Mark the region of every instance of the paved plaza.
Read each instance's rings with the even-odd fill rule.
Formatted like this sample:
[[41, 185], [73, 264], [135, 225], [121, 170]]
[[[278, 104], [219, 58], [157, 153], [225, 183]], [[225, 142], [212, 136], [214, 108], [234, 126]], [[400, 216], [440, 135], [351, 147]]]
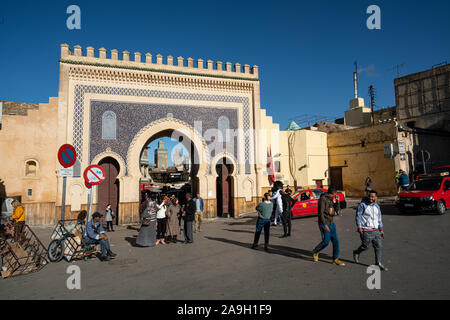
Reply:
[[[285, 239], [279, 238], [282, 233], [282, 226], [271, 227], [270, 253], [264, 252], [262, 243], [257, 251], [250, 249], [255, 228], [256, 215], [238, 219], [216, 219], [205, 224], [202, 231], [195, 234], [194, 244], [177, 243], [149, 248], [134, 247], [134, 241], [138, 232], [132, 227], [118, 227], [114, 233], [109, 233], [113, 251], [119, 255], [111, 262], [101, 262], [97, 259], [74, 262], [81, 268], [81, 290], [70, 290], [66, 288], [68, 262], [50, 263], [38, 273], [0, 280], [0, 299], [179, 299], [387, 299], [450, 299], [450, 275], [447, 270], [450, 263], [450, 244], [446, 232], [450, 227], [450, 213], [440, 216], [432, 214], [402, 215], [391, 205], [382, 205], [385, 233], [383, 262], [390, 270], [381, 274], [381, 289], [368, 290], [366, 283], [368, 278], [367, 267], [374, 262], [374, 254], [372, 249], [362, 254], [360, 266], [352, 262], [352, 251], [361, 244], [354, 223], [356, 202], [350, 202], [349, 207], [343, 211], [343, 215], [335, 218], [340, 240], [341, 260], [347, 264], [344, 268], [331, 264], [331, 245], [323, 251], [317, 264], [312, 261], [311, 251], [320, 240], [316, 217], [293, 219], [293, 236]], [[35, 230], [46, 246], [49, 242], [51, 228], [36, 227]]]

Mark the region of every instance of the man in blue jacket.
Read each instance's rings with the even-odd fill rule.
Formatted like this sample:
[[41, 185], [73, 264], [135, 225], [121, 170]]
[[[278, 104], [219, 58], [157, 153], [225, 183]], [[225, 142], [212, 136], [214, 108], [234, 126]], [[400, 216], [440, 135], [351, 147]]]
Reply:
[[356, 219], [357, 230], [360, 235], [362, 243], [358, 249], [352, 252], [355, 263], [359, 263], [359, 258], [360, 254], [368, 249], [372, 243], [375, 251], [375, 263], [381, 270], [385, 271], [389, 270], [381, 263], [382, 249], [382, 236], [384, 239], [383, 222], [382, 224], [381, 210], [377, 202], [377, 193], [375, 190], [371, 190], [368, 197], [364, 198], [357, 208]]
[[102, 225], [100, 219], [102, 216], [99, 212], [95, 212], [92, 216], [92, 220], [87, 223], [83, 235], [83, 242], [86, 244], [101, 244], [101, 252], [100, 261], [109, 261], [117, 255], [110, 250], [110, 244]]

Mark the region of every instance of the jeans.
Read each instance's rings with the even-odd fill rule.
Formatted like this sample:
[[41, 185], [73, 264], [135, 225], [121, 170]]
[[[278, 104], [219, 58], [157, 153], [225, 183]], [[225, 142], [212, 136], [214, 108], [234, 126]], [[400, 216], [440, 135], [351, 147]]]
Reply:
[[254, 238], [254, 244], [257, 245], [259, 241], [260, 236], [263, 228], [264, 228], [264, 234], [265, 246], [267, 246], [269, 242], [270, 225], [271, 221], [270, 219], [263, 219], [258, 217], [256, 226], [256, 230]]
[[336, 226], [333, 222], [333, 224], [329, 225], [330, 232], [326, 232], [323, 225], [319, 225], [319, 228], [321, 232], [322, 237], [322, 241], [318, 244], [314, 250], [314, 253], [317, 253], [321, 251], [327, 247], [330, 241], [330, 239], [333, 245], [333, 260], [339, 258], [339, 242], [337, 234]]
[[370, 245], [371, 244], [372, 244], [375, 252], [375, 263], [377, 264], [381, 263], [382, 249], [382, 242], [381, 235], [379, 230], [375, 230], [377, 231], [367, 232], [363, 232], [360, 236], [362, 243], [358, 249], [354, 251], [354, 253], [359, 254], [369, 249]]
[[89, 239], [85, 239], [83, 242], [88, 245], [91, 244], [100, 244], [101, 246], [101, 256], [104, 257], [105, 257], [110, 248], [109, 240], [99, 239], [100, 240]]

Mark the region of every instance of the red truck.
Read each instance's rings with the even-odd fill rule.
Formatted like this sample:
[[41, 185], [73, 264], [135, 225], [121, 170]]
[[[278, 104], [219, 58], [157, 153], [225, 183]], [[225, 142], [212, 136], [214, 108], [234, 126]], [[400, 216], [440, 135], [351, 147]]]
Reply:
[[450, 177], [449, 172], [443, 170], [443, 172], [420, 176], [418, 180], [410, 184], [408, 188], [397, 195], [397, 207], [401, 212], [430, 210], [436, 212], [441, 215], [445, 213], [448, 207], [450, 209]]

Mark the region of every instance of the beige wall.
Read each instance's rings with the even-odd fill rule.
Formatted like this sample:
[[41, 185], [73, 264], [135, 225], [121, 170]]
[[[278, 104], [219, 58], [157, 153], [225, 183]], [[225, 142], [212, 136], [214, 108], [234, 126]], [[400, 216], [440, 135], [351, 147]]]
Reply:
[[[327, 134], [322, 132], [309, 130], [279, 131], [279, 124], [274, 124], [271, 117], [266, 115], [266, 111], [261, 109], [260, 117], [261, 121], [261, 138], [259, 142], [261, 144], [262, 156], [260, 160], [263, 168], [262, 184], [261, 186], [264, 192], [270, 186], [265, 163], [267, 163], [267, 151], [271, 146], [272, 155], [274, 161], [280, 160], [280, 172], [275, 172], [275, 178], [281, 181], [286, 185], [294, 186], [295, 179], [298, 187], [316, 186], [314, 179], [324, 179], [323, 183], [326, 185], [326, 174], [328, 166]], [[307, 166], [300, 170], [301, 166]]]
[[[39, 104], [39, 108], [34, 110], [28, 110], [28, 116], [8, 115], [3, 115], [3, 126], [0, 132], [0, 178], [4, 184], [7, 196], [22, 196], [22, 203], [51, 202], [55, 202], [57, 190], [57, 181], [55, 171], [57, 167], [57, 148], [56, 143], [58, 98], [50, 98], [48, 104]], [[25, 162], [28, 160], [35, 160], [38, 164], [37, 176], [32, 177], [25, 175]], [[32, 189], [32, 197], [27, 197], [27, 189]]]

